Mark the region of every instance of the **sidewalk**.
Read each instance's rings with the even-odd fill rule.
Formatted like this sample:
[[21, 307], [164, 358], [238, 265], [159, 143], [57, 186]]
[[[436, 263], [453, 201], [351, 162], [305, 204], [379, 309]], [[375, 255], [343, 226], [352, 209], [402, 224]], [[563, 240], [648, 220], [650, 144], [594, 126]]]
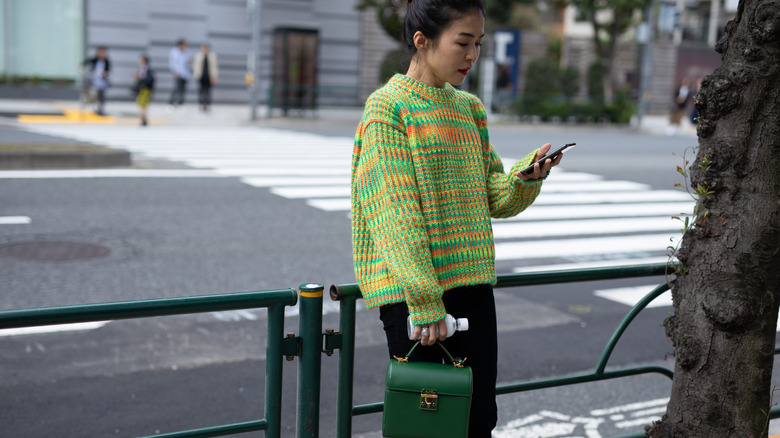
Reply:
[[[193, 101], [171, 111], [165, 103], [151, 102], [149, 109], [149, 126], [238, 126], [251, 125], [264, 126], [282, 129], [296, 129], [302, 123], [320, 125], [325, 128], [334, 125], [347, 125], [354, 130], [362, 112], [362, 108], [352, 107], [327, 107], [314, 110], [300, 111], [290, 111], [289, 116], [283, 116], [280, 110], [274, 110], [271, 116], [265, 106], [258, 106], [256, 112], [257, 120], [251, 121], [251, 109], [249, 104], [214, 104], [208, 113], [201, 112]], [[106, 105], [107, 118], [93, 115], [90, 107], [81, 108], [78, 101], [57, 101], [0, 99], [0, 114], [7, 116], [0, 118], [7, 122], [18, 121], [22, 123], [72, 123], [139, 124], [139, 115], [137, 106], [132, 101], [109, 101]], [[643, 119], [641, 125], [633, 128], [642, 133], [667, 135], [668, 119], [667, 115], [646, 115]], [[695, 135], [695, 128], [687, 121], [676, 135]], [[513, 123], [505, 118], [490, 115], [493, 122], [502, 124]], [[27, 114], [40, 116], [22, 118], [8, 117], [15, 114]], [[604, 125], [606, 129], [612, 125]], [[536, 125], [524, 124], [531, 127]]]
[[[99, 116], [93, 113], [91, 107], [82, 107], [78, 101], [0, 99], [0, 169], [17, 169], [126, 167], [132, 164], [127, 151], [109, 150], [93, 145], [78, 144], [74, 140], [47, 136], [24, 130], [22, 126], [37, 124], [131, 125], [140, 125], [140, 117], [135, 101], [109, 101], [106, 105], [106, 116]], [[314, 110], [290, 111], [286, 116], [278, 109], [271, 112], [264, 106], [258, 106], [255, 112], [256, 120], [251, 120], [252, 111], [249, 104], [214, 104], [209, 112], [202, 112], [194, 101], [175, 109], [161, 102], [152, 102], [148, 111], [149, 125], [138, 129], [151, 129], [162, 126], [188, 126], [209, 127], [252, 126], [286, 130], [315, 132], [320, 135], [344, 137], [352, 137], [362, 114], [362, 108], [352, 107], [328, 107]], [[651, 115], [643, 118], [641, 126], [608, 125], [590, 124], [591, 129], [628, 129], [645, 134], [670, 135], [666, 116]], [[516, 126], [523, 129], [578, 126], [582, 125], [519, 122], [515, 118], [502, 115], [489, 115], [491, 126]], [[671, 135], [696, 136], [695, 127], [687, 124]]]

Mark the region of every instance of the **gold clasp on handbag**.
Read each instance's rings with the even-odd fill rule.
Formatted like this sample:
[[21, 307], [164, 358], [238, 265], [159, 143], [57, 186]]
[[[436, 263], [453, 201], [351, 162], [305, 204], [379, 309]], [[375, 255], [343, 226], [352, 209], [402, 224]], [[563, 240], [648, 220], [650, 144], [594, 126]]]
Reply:
[[437, 411], [438, 407], [438, 398], [437, 391], [432, 389], [423, 389], [421, 392], [420, 406], [420, 410], [427, 411]]

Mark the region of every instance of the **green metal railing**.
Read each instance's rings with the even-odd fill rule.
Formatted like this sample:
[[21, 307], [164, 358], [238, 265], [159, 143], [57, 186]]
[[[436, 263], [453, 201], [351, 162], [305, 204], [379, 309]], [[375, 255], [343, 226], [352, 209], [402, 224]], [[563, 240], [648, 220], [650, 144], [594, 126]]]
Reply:
[[[341, 312], [339, 325], [343, 338], [338, 374], [337, 417], [337, 426], [336, 437], [347, 438], [351, 436], [352, 416], [382, 412], [383, 402], [353, 406], [352, 385], [354, 370], [354, 357], [355, 315], [356, 301], [362, 297], [359, 288], [356, 284], [331, 286], [330, 293], [332, 299], [340, 302]], [[607, 343], [593, 373], [506, 385], [497, 387], [497, 394], [504, 394], [592, 382], [649, 373], [658, 373], [673, 378], [673, 371], [659, 366], [645, 366], [609, 371], [605, 370], [608, 361], [618, 341], [633, 319], [654, 299], [670, 288], [665, 282], [657, 287], [636, 304], [618, 325]], [[666, 275], [668, 267], [664, 264], [655, 264], [608, 268], [601, 268], [504, 275], [499, 276], [495, 288], [502, 288], [615, 279]], [[625, 437], [642, 437], [644, 433]]]
[[[129, 301], [4, 311], [0, 312], [0, 329], [72, 323], [152, 317], [255, 308], [268, 308], [268, 336], [266, 344], [265, 418], [259, 420], [165, 434], [153, 435], [157, 438], [212, 437], [264, 430], [269, 437], [281, 437], [282, 360], [284, 355], [299, 355], [297, 348], [297, 338], [285, 338], [282, 333], [284, 329], [284, 307], [295, 305], [298, 299], [297, 292], [293, 289], [263, 291], [174, 298]], [[301, 287], [302, 296], [309, 290], [316, 289], [316, 285], [306, 285]], [[323, 288], [319, 285], [320, 295]], [[317, 358], [321, 356], [318, 351]]]
[[[268, 308], [268, 335], [266, 343], [266, 374], [264, 419], [158, 435], [154, 437], [215, 437], [264, 430], [267, 437], [278, 438], [281, 434], [282, 360], [299, 358], [296, 415], [296, 437], [319, 437], [319, 416], [322, 353], [330, 354], [339, 349], [337, 393], [336, 437], [349, 438], [352, 434], [352, 416], [382, 412], [383, 402], [353, 406], [353, 389], [355, 354], [356, 303], [362, 297], [357, 284], [330, 286], [330, 297], [340, 305], [339, 331], [328, 329], [322, 332], [323, 285], [315, 283], [299, 285], [299, 290], [287, 289], [174, 298], [143, 300], [17, 310], [0, 311], [0, 329], [71, 323], [165, 316], [253, 308]], [[515, 383], [497, 387], [498, 395], [613, 379], [651, 373], [673, 377], [672, 370], [658, 366], [642, 366], [606, 371], [607, 364], [620, 338], [631, 323], [646, 306], [670, 287], [664, 282], [639, 301], [620, 322], [607, 342], [593, 372], [551, 379]], [[643, 265], [503, 275], [499, 276], [495, 288], [503, 288], [668, 275], [666, 264]], [[298, 303], [299, 307], [299, 337], [292, 333], [284, 334], [284, 308]], [[780, 418], [780, 407], [773, 407], [769, 418]], [[615, 438], [640, 438], [646, 436], [642, 432]], [[780, 354], [780, 347], [776, 347], [775, 354]]]

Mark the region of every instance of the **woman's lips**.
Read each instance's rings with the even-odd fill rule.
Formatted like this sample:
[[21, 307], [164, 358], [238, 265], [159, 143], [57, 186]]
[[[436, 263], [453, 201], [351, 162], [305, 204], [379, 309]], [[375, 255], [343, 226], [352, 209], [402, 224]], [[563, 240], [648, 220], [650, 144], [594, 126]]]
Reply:
[[458, 70], [463, 76], [467, 75], [470, 69], [471, 68], [466, 68], [464, 69], [460, 69]]

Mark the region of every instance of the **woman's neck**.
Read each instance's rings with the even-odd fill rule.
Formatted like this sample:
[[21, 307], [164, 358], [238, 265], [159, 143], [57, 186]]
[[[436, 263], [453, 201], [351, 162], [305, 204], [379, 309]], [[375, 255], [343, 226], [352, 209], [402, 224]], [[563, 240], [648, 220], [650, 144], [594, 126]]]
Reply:
[[428, 71], [423, 64], [419, 62], [416, 58], [413, 58], [407, 71], [406, 76], [414, 79], [426, 85], [437, 88], [443, 88], [445, 84], [443, 83], [438, 83], [432, 75], [430, 75]]

